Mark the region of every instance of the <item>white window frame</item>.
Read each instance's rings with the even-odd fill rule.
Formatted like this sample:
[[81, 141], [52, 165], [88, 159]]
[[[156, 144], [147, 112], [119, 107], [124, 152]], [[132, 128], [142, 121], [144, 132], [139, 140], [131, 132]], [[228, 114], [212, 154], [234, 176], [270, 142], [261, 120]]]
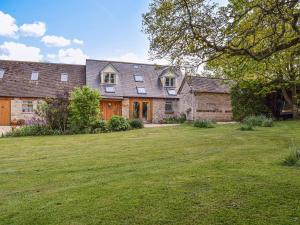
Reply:
[[61, 82], [68, 82], [69, 79], [68, 74], [69, 73], [61, 73]]
[[22, 113], [34, 113], [34, 104], [32, 100], [22, 100]]
[[[103, 82], [101, 83], [108, 84], [116, 84], [116, 80], [117, 78], [116, 73], [108, 72], [103, 72]], [[106, 77], [108, 76], [108, 81], [106, 81]], [[112, 82], [112, 78], [113, 76], [113, 81], [115, 82]]]
[[32, 71], [31, 77], [31, 81], [38, 81], [39, 79], [39, 73], [36, 71]]
[[[169, 77], [165, 77], [165, 87], [176, 87], [176, 78], [175, 77], [171, 77], [167, 76]], [[167, 79], [173, 80], [173, 85], [170, 85], [170, 81], [168, 82], [169, 84], [167, 85]]]

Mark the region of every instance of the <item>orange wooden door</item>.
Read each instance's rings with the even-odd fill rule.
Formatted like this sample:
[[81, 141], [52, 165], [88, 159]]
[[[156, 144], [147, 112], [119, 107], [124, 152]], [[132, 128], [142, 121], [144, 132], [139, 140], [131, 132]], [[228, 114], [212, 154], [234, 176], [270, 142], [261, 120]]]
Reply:
[[122, 114], [122, 102], [120, 101], [101, 101], [100, 105], [100, 109], [102, 114], [102, 119], [107, 120], [111, 119], [112, 116], [117, 115], [121, 116]]
[[10, 99], [0, 99], [0, 125], [10, 125], [10, 121], [11, 117], [10, 112], [11, 114], [11, 108]]
[[152, 121], [152, 110], [153, 112], [152, 105], [152, 99], [136, 98], [131, 98], [130, 101], [130, 118], [133, 119], [140, 119], [144, 121], [144, 122], [151, 123]]

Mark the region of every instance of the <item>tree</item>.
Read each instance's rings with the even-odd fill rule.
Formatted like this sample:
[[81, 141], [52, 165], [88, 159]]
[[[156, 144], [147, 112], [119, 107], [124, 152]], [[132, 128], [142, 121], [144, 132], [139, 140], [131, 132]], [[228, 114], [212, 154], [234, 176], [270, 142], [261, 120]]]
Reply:
[[90, 88], [86, 86], [85, 86], [81, 88], [76, 88], [71, 94], [71, 98], [69, 106], [70, 114], [69, 121], [71, 129], [76, 130], [82, 130], [90, 127], [97, 122], [100, 118], [99, 101], [100, 103], [100, 95], [98, 91]]
[[229, 0], [228, 6], [220, 7], [216, 4], [205, 0], [153, 0], [147, 13], [143, 15], [143, 22], [144, 32], [148, 34], [150, 41], [150, 51], [154, 58], [162, 58], [167, 57], [173, 62], [179, 63], [186, 62], [196, 66], [203, 62], [214, 59], [223, 55], [240, 56], [245, 56], [257, 60], [261, 60], [271, 56], [273, 54], [289, 48], [297, 46], [299, 48], [300, 38], [299, 21], [300, 13], [299, 0]]

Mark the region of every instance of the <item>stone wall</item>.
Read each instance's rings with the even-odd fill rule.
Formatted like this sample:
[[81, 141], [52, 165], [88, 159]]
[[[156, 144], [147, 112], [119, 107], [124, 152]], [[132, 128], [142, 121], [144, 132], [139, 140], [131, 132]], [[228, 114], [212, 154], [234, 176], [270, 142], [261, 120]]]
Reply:
[[124, 98], [122, 102], [122, 116], [125, 118], [129, 119], [129, 98]]
[[194, 120], [199, 119], [210, 119], [216, 121], [232, 121], [232, 110], [230, 96], [229, 94], [215, 93], [196, 93], [194, 97], [195, 99], [195, 106], [193, 110], [194, 110]]
[[185, 81], [184, 83], [180, 93], [179, 110], [179, 112], [185, 114], [187, 119], [187, 120], [192, 121], [194, 117], [193, 115], [194, 111], [193, 112], [194, 106], [194, 94], [191, 93], [191, 90], [189, 86]]
[[[179, 107], [178, 100], [170, 99], [171, 100], [163, 99], [153, 99], [153, 110], [152, 123], [160, 123], [161, 120], [165, 118], [175, 117], [179, 116]], [[173, 113], [166, 113], [165, 110], [165, 105], [166, 101], [173, 101]]]
[[17, 119], [16, 120], [22, 119], [26, 121], [32, 119], [33, 117], [37, 117], [37, 116], [33, 111], [32, 113], [26, 112], [22, 112], [22, 104], [23, 100], [30, 100], [33, 102], [33, 106], [34, 112], [37, 108], [38, 104], [42, 103], [44, 101], [40, 99], [31, 99], [25, 98], [27, 99], [21, 98], [15, 98], [11, 100], [11, 120]]

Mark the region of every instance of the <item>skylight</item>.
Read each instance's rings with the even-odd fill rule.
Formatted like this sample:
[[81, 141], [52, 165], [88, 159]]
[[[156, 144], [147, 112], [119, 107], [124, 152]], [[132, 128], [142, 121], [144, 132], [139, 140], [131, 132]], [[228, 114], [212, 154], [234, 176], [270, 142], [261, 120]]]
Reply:
[[171, 95], [176, 95], [176, 93], [175, 89], [167, 89], [168, 94]]
[[134, 78], [136, 82], [143, 82], [144, 81], [143, 76], [144, 75], [134, 75]]
[[137, 93], [140, 94], [146, 94], [146, 89], [143, 87], [137, 87]]
[[31, 77], [32, 82], [33, 81], [37, 81], [38, 79], [39, 73], [37, 72], [32, 72]]
[[140, 67], [138, 65], [134, 65], [134, 69], [138, 69]]
[[5, 70], [4, 69], [0, 69], [0, 78], [1, 80], [4, 76]]
[[63, 82], [67, 82], [68, 80], [68, 73], [61, 73], [61, 81]]
[[110, 93], [115, 93], [115, 87], [107, 86], [109, 87], [105, 87], [105, 92]]

